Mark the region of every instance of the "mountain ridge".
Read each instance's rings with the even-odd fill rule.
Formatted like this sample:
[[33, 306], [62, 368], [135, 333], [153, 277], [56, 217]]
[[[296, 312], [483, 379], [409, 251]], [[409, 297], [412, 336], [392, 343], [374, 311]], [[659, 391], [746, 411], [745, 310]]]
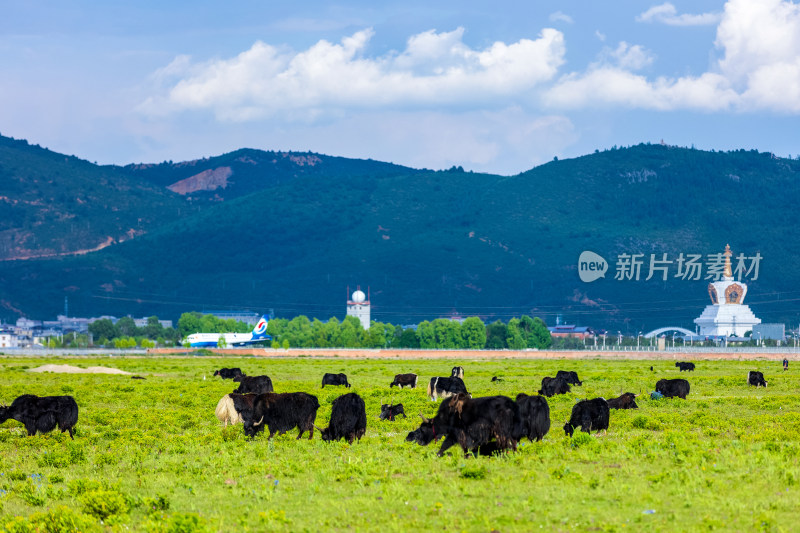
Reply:
[[[612, 262], [621, 254], [666, 255], [674, 262], [680, 253], [718, 254], [729, 242], [735, 253], [762, 254], [761, 277], [751, 282], [749, 297], [757, 316], [770, 320], [794, 320], [800, 316], [790, 284], [800, 246], [792, 238], [800, 162], [754, 151], [719, 152], [643, 144], [548, 163], [513, 176], [471, 173], [455, 168], [445, 171], [421, 170], [367, 160], [351, 160], [315, 154], [321, 162], [302, 166], [279, 153], [242, 150], [187, 165], [164, 163], [146, 168], [115, 167], [143, 198], [158, 184], [156, 198], [167, 197], [141, 236], [83, 256], [0, 263], [0, 317], [56, 315], [65, 295], [76, 313], [178, 316], [182, 311], [241, 307], [274, 308], [281, 317], [303, 314], [320, 318], [343, 315], [346, 287], [370, 286], [375, 319], [413, 322], [456, 313], [478, 315], [488, 320], [524, 314], [541, 316], [551, 324], [559, 314], [567, 321], [637, 330], [671, 321], [688, 328], [707, 302], [705, 279], [690, 281], [670, 276], [668, 280], [617, 280], [612, 267], [604, 279], [585, 284], [577, 278], [577, 258], [583, 250], [592, 250]], [[239, 171], [239, 190], [220, 189], [182, 196], [167, 190], [167, 185], [245, 157], [267, 160], [263, 173]]]

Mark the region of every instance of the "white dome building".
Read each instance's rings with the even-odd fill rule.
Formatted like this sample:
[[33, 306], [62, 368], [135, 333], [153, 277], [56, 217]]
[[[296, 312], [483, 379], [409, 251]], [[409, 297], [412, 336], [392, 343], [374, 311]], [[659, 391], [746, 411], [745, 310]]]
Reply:
[[354, 316], [358, 319], [365, 330], [368, 330], [370, 326], [370, 302], [367, 295], [358, 287], [356, 291], [352, 293], [350, 300], [347, 301], [347, 316]]
[[722, 280], [709, 284], [708, 291], [712, 304], [706, 307], [700, 317], [693, 320], [699, 327], [699, 334], [711, 336], [728, 336], [732, 335], [740, 337], [744, 336], [745, 332], [752, 330], [753, 326], [761, 323], [748, 306], [742, 303], [747, 292], [747, 284], [734, 281], [730, 260], [732, 253], [727, 244], [724, 253], [725, 262]]

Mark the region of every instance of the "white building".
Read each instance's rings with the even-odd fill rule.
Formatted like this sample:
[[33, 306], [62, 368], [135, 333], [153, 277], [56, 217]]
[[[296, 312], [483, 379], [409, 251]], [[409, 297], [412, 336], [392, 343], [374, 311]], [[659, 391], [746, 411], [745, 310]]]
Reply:
[[15, 333], [11, 332], [0, 332], [0, 348], [18, 348], [18, 337]]
[[746, 332], [752, 330], [754, 325], [761, 323], [761, 319], [757, 318], [747, 305], [742, 304], [747, 292], [747, 284], [734, 281], [730, 260], [732, 253], [727, 244], [724, 252], [725, 262], [722, 280], [709, 284], [708, 291], [712, 303], [706, 307], [700, 317], [693, 320], [699, 327], [699, 334], [710, 336], [728, 336], [732, 335], [743, 337]]
[[368, 330], [370, 326], [370, 302], [367, 296], [359, 287], [352, 295], [350, 300], [347, 301], [347, 316], [353, 316], [358, 319], [365, 330]]

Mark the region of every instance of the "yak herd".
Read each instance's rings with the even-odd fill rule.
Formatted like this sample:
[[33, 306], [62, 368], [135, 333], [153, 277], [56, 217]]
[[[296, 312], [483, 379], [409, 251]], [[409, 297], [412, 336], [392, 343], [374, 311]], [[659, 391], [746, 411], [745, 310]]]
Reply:
[[[452, 369], [450, 376], [431, 377], [426, 392], [431, 401], [442, 400], [434, 417], [428, 418], [421, 414], [422, 422], [417, 429], [408, 433], [406, 441], [426, 445], [443, 437], [439, 457], [452, 446], [459, 445], [465, 454], [490, 455], [516, 449], [520, 439], [541, 440], [550, 430], [550, 408], [546, 398], [570, 392], [572, 386], [583, 386], [575, 371], [558, 371], [555, 377], [544, 377], [537, 395], [518, 394], [514, 400], [505, 396], [472, 397], [465, 388], [463, 367], [457, 366]], [[222, 425], [242, 423], [246, 437], [254, 437], [266, 427], [270, 437], [298, 428], [297, 440], [307, 432], [310, 440], [316, 428], [324, 441], [344, 439], [351, 444], [365, 434], [367, 425], [366, 407], [363, 399], [356, 393], [345, 393], [333, 401], [329, 426], [323, 430], [314, 424], [320, 404], [316, 396], [303, 392], [275, 393], [269, 376], [247, 376], [238, 368], [221, 368], [213, 374], [237, 382], [239, 387], [219, 400], [215, 413]], [[0, 406], [0, 423], [12, 418], [23, 424], [29, 436], [58, 429], [74, 439], [73, 429], [78, 419], [78, 405], [72, 396], [54, 396], [42, 397], [26, 394], [15, 399], [10, 406]], [[575, 428], [587, 433], [609, 429], [610, 409], [637, 409], [635, 393], [627, 392], [617, 398], [580, 400], [573, 406], [569, 420], [563, 426], [566, 435], [572, 436]], [[686, 379], [661, 379], [656, 384], [656, 393], [665, 397], [686, 398], [691, 388]], [[399, 416], [406, 417], [403, 404], [381, 403], [379, 419], [393, 421]], [[412, 373], [396, 375], [388, 387], [417, 388], [418, 376]], [[351, 387], [346, 375], [324, 373], [321, 385]], [[747, 385], [767, 387], [762, 372], [749, 371]], [[695, 364], [679, 361], [675, 366], [681, 371], [695, 371]], [[491, 381], [502, 381], [496, 377]]]

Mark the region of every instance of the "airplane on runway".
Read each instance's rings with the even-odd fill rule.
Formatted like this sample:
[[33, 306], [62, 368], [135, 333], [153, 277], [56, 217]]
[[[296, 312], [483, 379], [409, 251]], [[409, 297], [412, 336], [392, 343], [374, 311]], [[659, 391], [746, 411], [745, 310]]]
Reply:
[[263, 315], [254, 328], [251, 333], [196, 333], [189, 335], [184, 339], [184, 343], [188, 342], [191, 347], [217, 347], [221, 338], [223, 338], [226, 346], [230, 347], [239, 346], [243, 346], [271, 340], [271, 336], [266, 334], [268, 319], [267, 315]]

